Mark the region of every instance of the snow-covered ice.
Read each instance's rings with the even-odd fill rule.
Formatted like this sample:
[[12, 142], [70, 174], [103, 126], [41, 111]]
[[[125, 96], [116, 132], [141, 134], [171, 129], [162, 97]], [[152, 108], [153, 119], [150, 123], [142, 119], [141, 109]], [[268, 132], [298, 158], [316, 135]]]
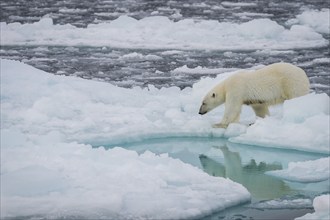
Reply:
[[[118, 147], [110, 150], [77, 143], [105, 138], [110, 141], [117, 136], [117, 141], [132, 136], [147, 135], [149, 131], [157, 129], [157, 126], [164, 127], [182, 123], [181, 117], [182, 111], [177, 111], [174, 106], [180, 108], [180, 99], [171, 105], [164, 103], [175, 100], [166, 100], [168, 94], [172, 95], [181, 92], [175, 87], [162, 92], [150, 86], [149, 91], [136, 88], [131, 90], [119, 88], [106, 83], [95, 82], [71, 77], [55, 76], [15, 61], [1, 60], [1, 193], [1, 217], [32, 216], [42, 216], [48, 218], [111, 218], [115, 219], [126, 218], [174, 219], [201, 216], [249, 201], [251, 196], [244, 187], [227, 179], [210, 176], [198, 168], [192, 166], [170, 157], [166, 154], [156, 155], [150, 152], [146, 152], [140, 155], [135, 152]], [[158, 121], [159, 108], [164, 104], [171, 107], [164, 112], [163, 121]], [[95, 128], [102, 126], [101, 131]], [[163, 124], [168, 120], [170, 124]]]
[[[138, 88], [127, 89], [117, 87], [107, 83], [91, 81], [78, 78], [52, 75], [19, 62], [1, 59], [1, 185], [1, 215], [5, 217], [42, 215], [52, 218], [68, 217], [119, 218], [123, 216], [153, 218], [186, 218], [203, 215], [249, 201], [250, 196], [245, 188], [227, 179], [212, 177], [197, 168], [172, 158], [166, 154], [156, 155], [150, 152], [140, 154], [120, 147], [124, 143], [158, 137], [227, 137], [238, 138], [242, 143], [259, 140], [259, 145], [271, 147], [276, 139], [281, 141], [277, 147], [324, 153], [329, 153], [328, 139], [329, 125], [325, 122], [329, 120], [328, 96], [324, 94], [312, 94], [290, 101], [272, 110], [272, 116], [265, 119], [258, 119], [254, 125], [249, 127], [243, 124], [256, 120], [251, 108], [243, 107], [241, 124], [232, 124], [227, 130], [211, 128], [211, 124], [219, 121], [224, 110], [223, 106], [206, 116], [198, 116], [198, 109], [202, 98], [211, 87], [234, 72], [220, 74], [213, 79], [205, 78], [190, 88], [182, 90], [176, 87], [158, 89], [151, 85], [144, 89]], [[92, 148], [90, 144], [95, 145], [110, 144], [120, 146], [110, 150]], [[292, 134], [292, 126], [299, 135]], [[27, 175], [33, 178], [22, 181]], [[132, 57], [140, 55], [134, 53]], [[298, 106], [304, 106], [303, 110]]]
[[311, 93], [307, 95], [283, 102], [283, 111], [272, 117], [267, 117], [264, 119], [257, 119], [255, 123], [247, 129], [247, 132], [239, 136], [231, 138], [230, 141], [234, 142], [261, 146], [265, 146], [291, 149], [322, 153], [329, 153], [330, 149], [330, 143], [329, 136], [330, 132], [329, 127], [329, 103], [330, 105], [329, 97], [325, 94], [317, 94]]
[[[30, 24], [26, 24], [12, 23], [8, 24], [1, 22], [1, 45], [55, 45], [78, 46], [105, 46], [121, 48], [175, 49], [199, 49], [222, 50], [281, 49], [304, 48], [319, 47], [328, 45], [328, 41], [321, 36], [317, 31], [322, 23], [313, 23], [313, 25], [303, 23], [303, 25], [295, 24], [287, 28], [268, 18], [258, 19], [253, 20], [243, 23], [220, 22], [215, 20], [202, 20], [197, 22], [192, 19], [185, 19], [175, 22], [166, 17], [160, 16], [148, 17], [138, 20], [128, 16], [121, 16], [115, 20], [97, 24], [91, 24], [86, 28], [78, 28], [70, 24], [60, 25], [54, 25], [52, 19], [44, 16], [40, 21]], [[321, 10], [317, 15], [323, 17], [327, 17]], [[313, 30], [314, 26], [317, 30]]]
[[267, 172], [268, 174], [282, 178], [287, 180], [299, 182], [315, 182], [322, 181], [330, 179], [330, 157], [325, 157], [327, 158], [321, 158], [316, 160], [308, 161], [294, 162], [290, 162], [287, 169], [281, 170], [271, 171]]
[[329, 8], [325, 8], [321, 10], [307, 10], [302, 13], [298, 15], [297, 15], [295, 19], [292, 19], [287, 22], [290, 25], [295, 24], [299, 24], [311, 27], [312, 28], [319, 33], [330, 34], [330, 10]]
[[298, 220], [329, 220], [330, 218], [330, 196], [329, 194], [327, 195], [322, 195], [317, 197], [313, 200], [313, 204], [315, 212], [313, 213], [309, 213], [301, 217], [295, 219]]
[[97, 218], [110, 219], [144, 218], [149, 219], [177, 219], [201, 216], [249, 201], [250, 195], [244, 187], [227, 179], [212, 177], [200, 170], [177, 159], [172, 159], [166, 154], [158, 155], [148, 152], [139, 155], [134, 151], [127, 150], [119, 147], [108, 150], [101, 148], [94, 149], [90, 146], [76, 143], [41, 143], [36, 143], [37, 139], [31, 140], [23, 134], [18, 132], [9, 134], [4, 134], [4, 138], [20, 136], [22, 141], [14, 140], [14, 144], [7, 140], [1, 144], [2, 149], [1, 174], [1, 217], [30, 216], [41, 216], [52, 219], [71, 217], [93, 219]]
[[235, 72], [220, 74], [215, 78], [205, 78], [190, 88], [182, 90], [176, 87], [158, 89], [151, 85], [144, 89], [136, 87], [131, 89], [120, 88], [107, 83], [91, 81], [73, 77], [55, 76], [16, 61], [1, 60], [1, 85], [2, 129], [16, 128], [26, 133], [44, 135], [56, 131], [65, 141], [77, 141], [96, 145], [121, 143], [157, 137], [197, 136], [202, 137], [231, 137], [230, 141], [264, 146], [285, 148], [323, 153], [329, 153], [329, 97], [325, 94], [311, 94], [287, 101], [282, 105], [271, 109], [271, 116], [264, 119], [257, 119], [254, 125], [248, 127], [244, 125], [255, 121], [255, 116], [251, 108], [243, 106], [241, 124], [233, 124], [227, 129], [214, 129], [211, 125], [220, 121], [225, 106], [221, 106], [204, 117], [197, 114], [203, 97], [209, 89]]

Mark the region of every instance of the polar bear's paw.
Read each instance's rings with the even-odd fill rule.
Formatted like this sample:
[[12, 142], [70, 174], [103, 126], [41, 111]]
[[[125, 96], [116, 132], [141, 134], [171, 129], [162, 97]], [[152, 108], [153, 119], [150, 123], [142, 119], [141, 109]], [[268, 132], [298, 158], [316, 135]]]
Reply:
[[215, 128], [224, 128], [224, 129], [228, 127], [228, 125], [220, 123], [216, 124], [213, 124], [212, 127]]

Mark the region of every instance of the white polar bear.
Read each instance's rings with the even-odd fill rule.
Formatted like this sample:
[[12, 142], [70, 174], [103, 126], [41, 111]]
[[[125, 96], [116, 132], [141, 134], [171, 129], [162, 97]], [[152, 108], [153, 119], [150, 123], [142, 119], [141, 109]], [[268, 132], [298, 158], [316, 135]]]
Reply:
[[213, 88], [205, 97], [199, 110], [199, 114], [205, 114], [221, 104], [225, 103], [225, 110], [223, 118], [219, 124], [216, 124], [212, 127], [219, 127], [226, 128], [231, 123], [238, 122], [241, 110], [242, 104], [250, 105], [258, 117], [264, 117], [269, 114], [268, 106], [284, 102], [286, 100], [305, 95], [309, 93], [310, 84], [305, 72], [300, 68], [288, 63], [275, 63], [254, 71], [241, 71], [223, 81]]

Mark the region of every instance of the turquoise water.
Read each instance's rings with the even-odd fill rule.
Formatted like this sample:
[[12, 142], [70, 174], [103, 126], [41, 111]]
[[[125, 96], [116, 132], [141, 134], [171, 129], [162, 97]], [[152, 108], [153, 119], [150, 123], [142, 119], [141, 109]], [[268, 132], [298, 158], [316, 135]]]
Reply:
[[[215, 138], [174, 137], [176, 138], [158, 138], [135, 142], [116, 145], [131, 150], [141, 153], [148, 151], [158, 154], [166, 153], [175, 158], [199, 168], [210, 175], [228, 178], [245, 186], [252, 195], [252, 200], [250, 204], [246, 204], [226, 210], [222, 212], [212, 214], [204, 219], [293, 219], [309, 212], [313, 212], [312, 203], [312, 199], [316, 196], [329, 191], [329, 180], [323, 182], [313, 183], [306, 183], [290, 182], [265, 174], [266, 171], [277, 170], [287, 168], [289, 162], [298, 161], [313, 160], [328, 156], [320, 154], [281, 149], [277, 149], [230, 143], [225, 139]], [[107, 148], [112, 148], [112, 145], [108, 145]], [[268, 204], [267, 201], [273, 201]]]

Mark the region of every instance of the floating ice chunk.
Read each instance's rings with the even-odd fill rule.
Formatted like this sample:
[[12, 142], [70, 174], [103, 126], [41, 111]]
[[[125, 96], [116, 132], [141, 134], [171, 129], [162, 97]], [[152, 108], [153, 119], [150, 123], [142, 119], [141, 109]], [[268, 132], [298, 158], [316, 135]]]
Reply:
[[127, 60], [158, 60], [163, 59], [160, 56], [148, 54], [149, 55], [144, 55], [140, 53], [134, 52], [132, 53], [126, 54], [122, 56], [122, 59]]
[[232, 68], [217, 68], [213, 69], [205, 67], [198, 66], [194, 68], [190, 68], [186, 65], [177, 68], [172, 71], [174, 73], [182, 73], [199, 74], [218, 74], [231, 71], [237, 70], [238, 69]]
[[261, 201], [261, 202], [249, 205], [249, 207], [257, 209], [288, 209], [311, 208], [312, 206], [312, 202], [310, 199], [306, 199], [300, 198], [302, 199], [294, 199], [290, 200], [286, 199], [278, 199], [265, 201]]
[[240, 2], [234, 2], [224, 1], [220, 3], [224, 6], [231, 7], [252, 7], [250, 6], [254, 7], [258, 5], [256, 3]]
[[328, 158], [323, 158], [312, 161], [292, 162], [290, 162], [287, 169], [282, 170], [268, 171], [267, 174], [268, 174], [282, 178], [290, 181], [301, 182], [316, 182], [323, 181], [329, 179], [330, 179], [330, 157], [326, 157]]
[[181, 50], [168, 50], [160, 53], [163, 55], [168, 56], [175, 55], [179, 55], [183, 53], [185, 53]]
[[275, 15], [268, 13], [263, 13], [247, 12], [242, 12], [238, 13], [233, 14], [238, 17], [244, 17], [242, 18], [253, 17], [272, 17]]
[[64, 8], [60, 8], [59, 11], [61, 13], [70, 13], [74, 14], [79, 13], [77, 14], [84, 13], [88, 12], [88, 9], [78, 9]]
[[312, 28], [318, 32], [326, 34], [330, 34], [330, 9], [328, 8], [323, 8], [325, 9], [317, 10], [307, 10], [305, 11], [301, 14], [296, 16], [296, 18], [288, 21], [287, 24], [295, 24], [297, 23], [308, 26]]
[[[263, 18], [265, 19], [256, 19], [242, 24], [238, 27], [240, 32], [248, 39], [260, 39], [265, 38], [265, 40], [274, 38], [279, 40], [279, 38], [282, 34], [286, 32], [284, 27], [279, 25], [274, 21], [267, 19]], [[262, 27], [264, 28], [259, 28]]]
[[327, 195], [322, 195], [317, 197], [313, 200], [313, 204], [315, 212], [311, 214], [312, 213], [309, 213], [301, 217], [294, 219], [297, 220], [329, 220], [330, 218], [330, 196], [329, 194]]

